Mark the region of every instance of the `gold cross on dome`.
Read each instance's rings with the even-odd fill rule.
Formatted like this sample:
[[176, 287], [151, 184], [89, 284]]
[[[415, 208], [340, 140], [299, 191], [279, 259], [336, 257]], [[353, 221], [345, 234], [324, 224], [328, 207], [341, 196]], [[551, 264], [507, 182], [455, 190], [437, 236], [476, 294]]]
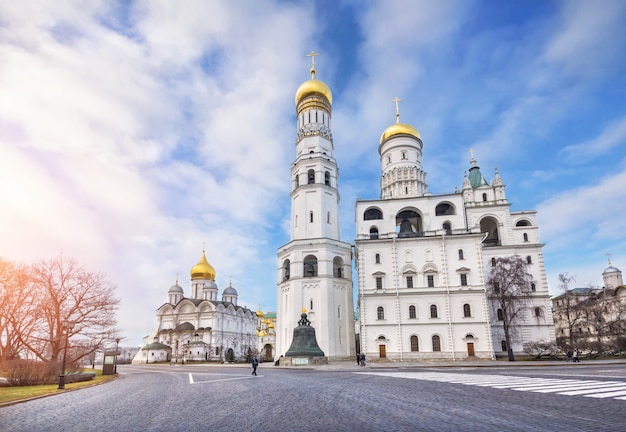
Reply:
[[313, 52], [315, 51], [311, 51], [311, 53], [306, 55], [307, 57], [311, 57], [312, 61], [312, 65], [311, 69], [312, 79], [316, 78], [315, 77], [316, 70], [314, 61], [315, 57], [321, 55], [318, 53]]
[[472, 149], [469, 150], [471, 156], [471, 160], [474, 160], [474, 150]]
[[399, 123], [400, 121], [399, 106], [399, 102], [403, 100], [395, 96], [395, 98], [391, 101], [395, 103], [396, 109], [396, 122]]
[[606, 254], [608, 258], [608, 264], [609, 266], [613, 265], [611, 263], [611, 254], [609, 253]]

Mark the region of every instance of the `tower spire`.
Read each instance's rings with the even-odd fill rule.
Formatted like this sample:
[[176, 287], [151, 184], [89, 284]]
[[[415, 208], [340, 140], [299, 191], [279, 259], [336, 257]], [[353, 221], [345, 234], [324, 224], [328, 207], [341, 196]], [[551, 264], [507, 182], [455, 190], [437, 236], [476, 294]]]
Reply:
[[396, 96], [396, 97], [391, 101], [395, 103], [396, 111], [396, 124], [399, 124], [400, 122], [399, 106], [399, 102], [403, 100], [401, 99]]
[[311, 51], [311, 53], [307, 54], [307, 57], [311, 57], [312, 62], [312, 66], [310, 71], [311, 73], [311, 79], [315, 79], [316, 70], [315, 67], [315, 57], [321, 55], [318, 53], [313, 52], [315, 51]]

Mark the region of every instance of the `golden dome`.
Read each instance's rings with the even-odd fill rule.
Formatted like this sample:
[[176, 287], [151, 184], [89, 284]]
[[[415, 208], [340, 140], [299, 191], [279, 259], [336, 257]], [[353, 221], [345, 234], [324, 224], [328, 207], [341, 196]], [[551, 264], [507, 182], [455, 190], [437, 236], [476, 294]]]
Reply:
[[416, 138], [421, 140], [421, 137], [417, 129], [412, 126], [405, 124], [399, 123], [395, 123], [387, 128], [382, 134], [380, 140], [380, 144], [381, 144], [392, 137], [398, 135], [410, 135]]
[[206, 258], [204, 250], [203, 251], [202, 256], [200, 260], [196, 265], [192, 267], [190, 274], [192, 280], [197, 279], [208, 279], [214, 282], [216, 274], [215, 270], [208, 262]]
[[264, 313], [261, 311], [260, 306], [259, 304], [257, 311], [256, 310], [256, 315], [261, 318], [265, 317], [264, 316]]
[[295, 96], [295, 100], [296, 106], [306, 97], [311, 96], [320, 96], [324, 98], [332, 105], [332, 94], [328, 86], [323, 82], [319, 80], [313, 78], [301, 84], [297, 91]]
[[268, 326], [268, 328], [273, 329], [274, 328], [274, 324], [273, 323], [269, 323]]

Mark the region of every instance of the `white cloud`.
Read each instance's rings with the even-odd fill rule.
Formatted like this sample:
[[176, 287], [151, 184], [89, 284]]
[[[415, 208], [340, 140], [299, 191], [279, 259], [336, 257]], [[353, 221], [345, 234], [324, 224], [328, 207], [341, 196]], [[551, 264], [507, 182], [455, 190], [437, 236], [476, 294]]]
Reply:
[[626, 116], [613, 122], [604, 128], [600, 135], [590, 140], [577, 144], [564, 147], [559, 153], [567, 162], [575, 164], [581, 164], [588, 163], [590, 159], [603, 155], [619, 146], [626, 146]]

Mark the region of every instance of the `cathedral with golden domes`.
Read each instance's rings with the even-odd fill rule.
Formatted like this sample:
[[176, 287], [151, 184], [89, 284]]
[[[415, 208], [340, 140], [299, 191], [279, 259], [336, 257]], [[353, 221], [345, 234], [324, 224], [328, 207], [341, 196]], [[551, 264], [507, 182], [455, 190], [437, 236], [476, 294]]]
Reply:
[[[157, 327], [153, 334], [146, 338], [146, 343], [133, 359], [133, 363], [205, 361], [240, 361], [259, 355], [272, 357], [273, 340], [268, 337], [268, 325], [256, 315], [262, 311], [255, 312], [238, 304], [238, 292], [231, 284], [224, 289], [220, 300], [218, 287], [215, 281], [216, 272], [203, 251], [201, 259], [190, 271], [191, 281], [191, 294], [185, 297], [184, 290], [177, 282], [169, 288], [167, 302], [157, 309]], [[260, 346], [258, 336], [262, 332], [265, 338], [264, 344]]]

